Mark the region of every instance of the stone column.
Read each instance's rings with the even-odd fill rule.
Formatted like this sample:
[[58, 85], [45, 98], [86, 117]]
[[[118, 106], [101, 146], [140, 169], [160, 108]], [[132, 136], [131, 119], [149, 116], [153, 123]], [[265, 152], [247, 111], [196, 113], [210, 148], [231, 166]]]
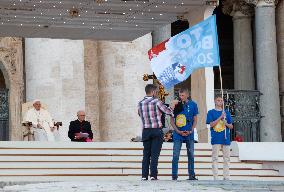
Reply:
[[170, 38], [171, 36], [171, 24], [169, 24], [167, 25], [162, 27], [152, 32], [152, 42], [153, 46], [157, 45], [162, 42]]
[[251, 17], [254, 11], [252, 5], [247, 3], [242, 0], [228, 0], [223, 2], [223, 11], [224, 13], [233, 17], [234, 39], [234, 88], [238, 90], [254, 90], [255, 88], [254, 68], [253, 57], [252, 33], [251, 24]]
[[120, 42], [102, 41], [98, 42], [98, 50], [97, 57], [99, 65], [98, 69], [99, 71], [99, 94], [100, 122], [99, 120], [100, 127], [101, 141], [130, 141], [131, 138], [141, 135], [141, 121], [137, 113], [137, 107], [138, 101], [142, 99], [145, 95], [144, 89], [147, 82], [144, 82], [142, 78], [144, 73], [151, 73], [149, 61], [147, 54], [148, 50], [152, 47], [152, 39], [151, 34], [148, 34], [131, 42]]
[[234, 89], [241, 90], [254, 90], [255, 88], [254, 68], [253, 57], [252, 35], [251, 24], [251, 17], [244, 14], [240, 12], [236, 12], [233, 16], [234, 34]]
[[[233, 17], [233, 21], [234, 49], [234, 90], [255, 90], [255, 84], [253, 54], [252, 36], [251, 21], [251, 17], [254, 12], [253, 5], [247, 3], [242, 0], [228, 0], [223, 3], [223, 11], [224, 13]], [[235, 98], [236, 117], [244, 117], [246, 116], [242, 113], [244, 106], [247, 106], [246, 99], [241, 95], [236, 95]], [[246, 126], [243, 125], [243, 122], [234, 122], [234, 129], [238, 135], [242, 135], [246, 140], [246, 133], [251, 132], [257, 132], [254, 129], [249, 131]]]
[[[284, 37], [284, 0], [281, 0], [277, 6], [276, 11], [276, 18], [277, 36], [277, 42], [278, 50], [277, 48], [278, 57], [279, 75], [279, 80], [280, 92], [284, 92]], [[282, 109], [281, 114], [284, 115], [284, 107], [283, 109], [284, 103], [284, 95], [281, 99], [281, 103]], [[282, 140], [284, 137], [284, 121], [282, 121]]]
[[85, 102], [86, 118], [90, 121], [94, 135], [94, 141], [100, 141], [100, 122], [99, 124], [100, 116], [100, 111], [99, 104], [100, 100], [99, 95], [99, 73], [98, 50], [98, 41], [84, 40], [84, 59], [85, 81]]
[[275, 0], [255, 0], [248, 2], [252, 2], [256, 5], [255, 10], [255, 20], [256, 42], [256, 60], [257, 82], [257, 87], [259, 91], [263, 94], [260, 99], [260, 110], [263, 117], [260, 123], [261, 141], [266, 142], [277, 142], [281, 141], [281, 130], [280, 107], [279, 93], [278, 70], [276, 41], [275, 11]]
[[228, 0], [223, 3], [223, 13], [233, 16], [234, 40], [234, 88], [238, 90], [254, 90], [255, 88], [254, 68], [253, 57], [252, 35], [251, 22], [251, 17], [254, 11], [252, 5], [248, 4], [242, 0]]

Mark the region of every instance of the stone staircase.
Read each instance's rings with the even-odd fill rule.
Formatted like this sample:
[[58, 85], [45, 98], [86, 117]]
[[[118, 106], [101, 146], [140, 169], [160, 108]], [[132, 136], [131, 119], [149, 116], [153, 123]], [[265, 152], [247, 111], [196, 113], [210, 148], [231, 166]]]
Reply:
[[[118, 142], [73, 143], [69, 142], [50, 143], [46, 142], [0, 142], [0, 181], [60, 181], [83, 180], [139, 180], [141, 176], [142, 143]], [[279, 171], [271, 169], [264, 169], [261, 162], [241, 162], [238, 158], [233, 156], [231, 160], [230, 170], [231, 180], [272, 181], [284, 181], [284, 177], [279, 176]], [[195, 170], [199, 180], [212, 180], [211, 161], [211, 145], [199, 143], [195, 145]], [[159, 160], [159, 178], [162, 180], [171, 180], [172, 143], [164, 143]], [[187, 179], [187, 159], [185, 147], [184, 145], [181, 154], [179, 168], [179, 179]], [[222, 175], [222, 164], [220, 162], [219, 171]], [[222, 154], [220, 154], [220, 160], [222, 160]]]

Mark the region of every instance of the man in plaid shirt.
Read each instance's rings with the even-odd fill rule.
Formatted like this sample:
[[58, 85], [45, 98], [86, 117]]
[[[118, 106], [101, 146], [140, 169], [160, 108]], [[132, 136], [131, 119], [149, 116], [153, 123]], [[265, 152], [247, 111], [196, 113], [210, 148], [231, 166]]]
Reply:
[[[164, 113], [173, 117], [173, 108], [170, 107], [169, 108], [164, 104], [156, 97], [158, 92], [158, 87], [153, 84], [148, 84], [145, 88], [146, 95], [143, 100], [138, 103], [138, 113], [142, 121], [143, 125], [142, 139], [144, 148], [143, 150], [142, 171], [142, 180], [148, 180], [149, 170], [150, 165], [151, 172], [150, 176], [151, 180], [157, 180], [157, 175], [158, 173], [157, 168], [158, 164], [158, 160], [162, 146], [163, 140], [163, 136], [161, 116], [163, 112]], [[173, 107], [176, 105], [172, 104]]]

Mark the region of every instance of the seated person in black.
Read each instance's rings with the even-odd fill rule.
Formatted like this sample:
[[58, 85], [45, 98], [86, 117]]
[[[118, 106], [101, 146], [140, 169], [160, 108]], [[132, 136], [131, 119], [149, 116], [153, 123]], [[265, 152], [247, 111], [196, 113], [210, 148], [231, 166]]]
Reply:
[[90, 122], [86, 121], [85, 120], [85, 112], [83, 111], [78, 111], [77, 114], [78, 119], [74, 121], [71, 121], [69, 126], [68, 137], [72, 140], [70, 141], [81, 142], [86, 142], [93, 139], [93, 135]]

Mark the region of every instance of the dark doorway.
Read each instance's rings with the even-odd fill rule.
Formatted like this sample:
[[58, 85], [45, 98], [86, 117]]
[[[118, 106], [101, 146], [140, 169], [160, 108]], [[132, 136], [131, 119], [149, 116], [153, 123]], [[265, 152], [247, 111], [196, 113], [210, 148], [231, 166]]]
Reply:
[[8, 90], [6, 87], [5, 79], [3, 74], [1, 70], [0, 71], [0, 141], [8, 141], [9, 139], [9, 113]]
[[[228, 15], [225, 15], [222, 11], [222, 1], [220, 1], [220, 6], [219, 6], [214, 10], [214, 14], [216, 14], [217, 22], [217, 27], [219, 44], [220, 58], [221, 70], [222, 68], [223, 88], [226, 89], [234, 89], [234, 52], [233, 31], [233, 26], [232, 17]], [[220, 82], [219, 67], [215, 67], [213, 68], [214, 72], [214, 85], [215, 89], [221, 89]]]

